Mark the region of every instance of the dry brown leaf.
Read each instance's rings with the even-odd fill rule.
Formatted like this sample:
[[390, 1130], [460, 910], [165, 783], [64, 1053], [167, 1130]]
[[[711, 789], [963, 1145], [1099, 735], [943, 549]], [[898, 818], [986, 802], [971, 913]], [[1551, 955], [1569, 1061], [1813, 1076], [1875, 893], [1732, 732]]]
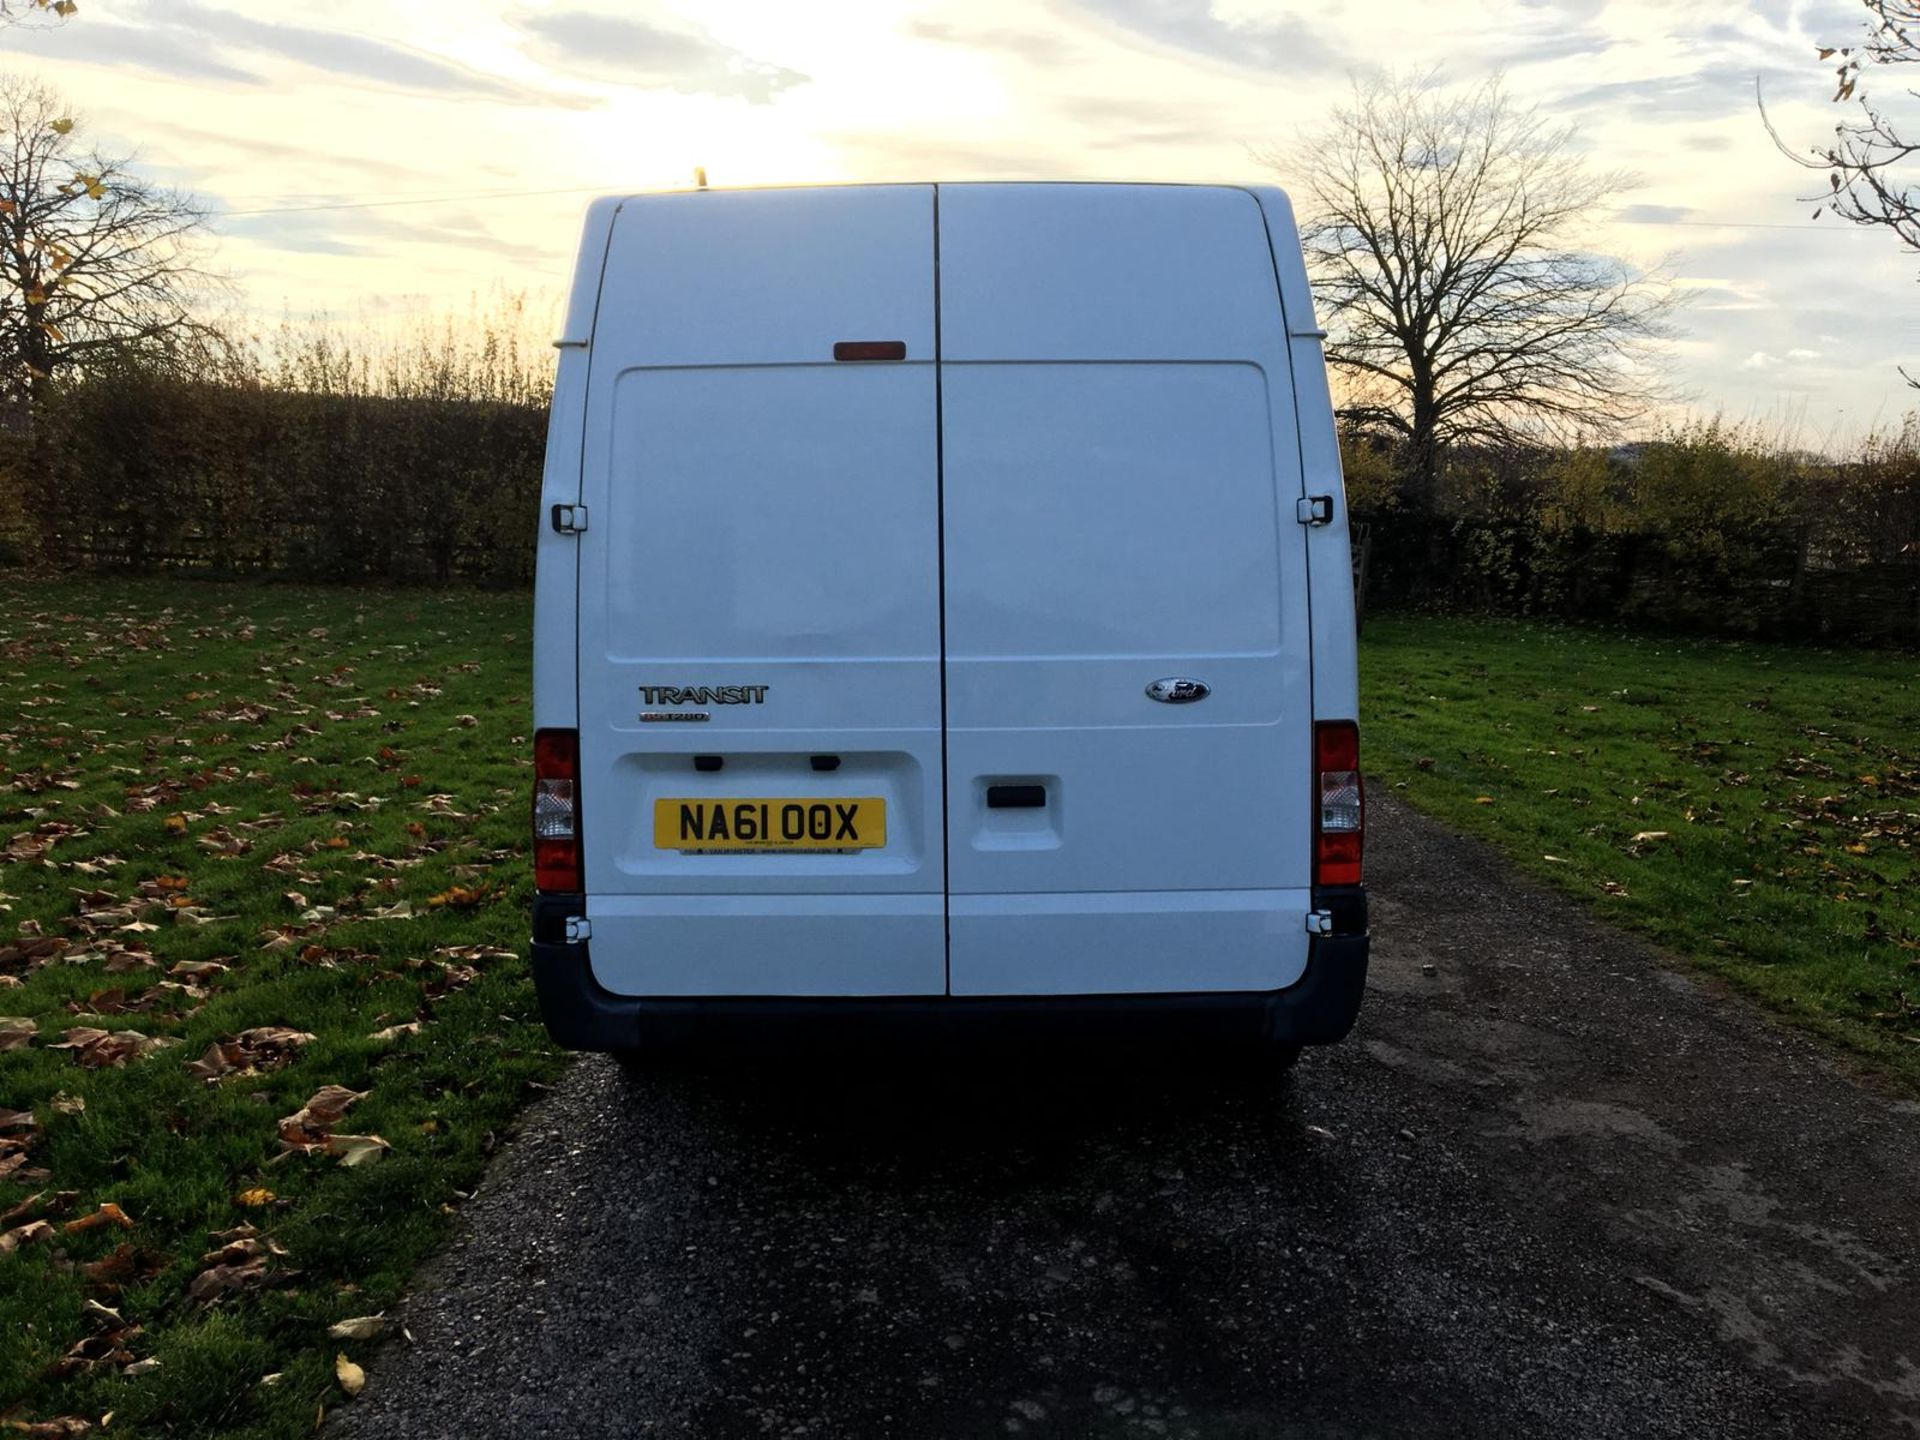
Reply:
[[235, 1194], [234, 1203], [244, 1208], [260, 1208], [271, 1204], [278, 1198], [273, 1191], [264, 1187], [252, 1187]]
[[30, 1045], [37, 1035], [37, 1024], [33, 1019], [25, 1017], [0, 1017], [0, 1052], [20, 1049]]
[[279, 1121], [279, 1134], [282, 1145], [291, 1150], [311, 1151], [324, 1146], [332, 1130], [348, 1109], [369, 1092], [356, 1092], [338, 1085], [327, 1085], [316, 1092], [301, 1110]]
[[390, 1144], [378, 1135], [362, 1135], [332, 1134], [325, 1139], [325, 1151], [340, 1158], [342, 1165], [351, 1168], [378, 1160], [391, 1149]]
[[156, 1256], [138, 1249], [132, 1241], [123, 1241], [115, 1250], [99, 1260], [83, 1264], [80, 1268], [89, 1285], [112, 1289], [149, 1278], [166, 1264], [166, 1256]]
[[166, 972], [172, 977], [191, 982], [200, 982], [227, 971], [228, 965], [216, 960], [195, 962], [182, 961], [175, 964]]
[[24, 1245], [51, 1239], [55, 1232], [51, 1223], [43, 1219], [28, 1222], [0, 1234], [0, 1255], [12, 1253]]
[[277, 1069], [294, 1060], [294, 1052], [314, 1040], [312, 1034], [285, 1025], [256, 1025], [251, 1029], [245, 1029], [227, 1041], [215, 1041], [199, 1059], [186, 1062], [188, 1073], [213, 1082], [235, 1071], [249, 1075], [263, 1069]]
[[63, 1416], [45, 1420], [31, 1422], [11, 1419], [0, 1422], [9, 1432], [24, 1436], [28, 1440], [74, 1440], [89, 1435], [93, 1429], [92, 1423], [79, 1417]]
[[135, 1228], [134, 1222], [117, 1203], [107, 1202], [98, 1206], [95, 1213], [66, 1222], [61, 1229], [68, 1235], [83, 1233], [110, 1224], [129, 1230]]
[[328, 1336], [333, 1339], [363, 1341], [375, 1339], [384, 1332], [386, 1325], [383, 1313], [356, 1317], [343, 1320], [329, 1327]]
[[61, 1041], [47, 1046], [51, 1049], [68, 1049], [73, 1051], [76, 1062], [87, 1068], [123, 1067], [130, 1059], [142, 1058], [154, 1050], [178, 1043], [172, 1038], [148, 1036], [133, 1030], [108, 1031], [90, 1027], [73, 1027], [66, 1031]]
[[202, 1271], [188, 1284], [188, 1296], [201, 1304], [211, 1304], [228, 1294], [257, 1287], [266, 1279], [267, 1257], [263, 1256], [238, 1264], [215, 1264]]

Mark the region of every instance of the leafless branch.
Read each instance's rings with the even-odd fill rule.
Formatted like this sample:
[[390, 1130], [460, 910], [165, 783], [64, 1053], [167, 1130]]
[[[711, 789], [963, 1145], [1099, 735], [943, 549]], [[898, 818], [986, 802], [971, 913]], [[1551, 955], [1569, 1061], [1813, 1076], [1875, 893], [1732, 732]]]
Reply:
[[[1920, 142], [1908, 140], [1887, 108], [1868, 94], [1864, 84], [1868, 66], [1896, 66], [1920, 62], [1920, 0], [1861, 0], [1868, 15], [1865, 42], [1854, 46], [1820, 48], [1819, 59], [1835, 62], [1835, 103], [1852, 106], [1852, 117], [1835, 125], [1832, 139], [1801, 150], [1785, 142], [1758, 96], [1763, 122], [1779, 150], [1801, 168], [1824, 174], [1826, 191], [1804, 197], [1816, 206], [1815, 219], [1825, 210], [1851, 223], [1887, 229], [1906, 249], [1920, 251], [1920, 188], [1910, 181], [1910, 165], [1920, 153]], [[1920, 381], [1902, 369], [1907, 384], [1920, 389]], [[1920, 99], [1920, 92], [1907, 90], [1907, 99]]]
[[0, 395], [13, 407], [31, 404], [61, 372], [114, 360], [167, 365], [198, 359], [217, 337], [196, 315], [196, 307], [219, 283], [204, 266], [209, 243], [205, 213], [192, 198], [154, 185], [130, 170], [127, 160], [80, 147], [76, 123], [59, 96], [31, 78], [0, 74]]
[[1351, 408], [1406, 436], [1417, 475], [1430, 482], [1439, 446], [1468, 437], [1518, 439], [1622, 423], [1643, 413], [1660, 387], [1649, 344], [1665, 335], [1675, 295], [1661, 273], [1645, 274], [1582, 246], [1580, 229], [1631, 177], [1589, 169], [1570, 147], [1571, 132], [1509, 102], [1497, 78], [1468, 92], [1443, 92], [1430, 77], [1356, 84], [1351, 100], [1299, 157], [1309, 205], [1302, 240], [1331, 338], [1328, 359], [1365, 387], [1365, 400]]

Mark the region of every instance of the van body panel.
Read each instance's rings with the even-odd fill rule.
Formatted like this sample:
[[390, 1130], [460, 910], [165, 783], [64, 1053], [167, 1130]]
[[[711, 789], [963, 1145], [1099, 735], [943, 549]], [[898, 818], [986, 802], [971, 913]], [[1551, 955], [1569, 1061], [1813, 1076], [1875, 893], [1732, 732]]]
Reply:
[[[810, 1015], [841, 1000], [853, 1014], [1040, 1018], [1062, 1005], [1100, 1014], [1213, 1006], [1273, 1042], [1337, 1040], [1352, 1022], [1365, 964], [1365, 896], [1314, 890], [1313, 720], [1352, 718], [1357, 707], [1346, 511], [1322, 356], [1291, 212], [1279, 191], [1206, 186], [968, 183], [643, 195], [590, 208], [564, 339], [551, 424], [536, 585], [536, 724], [577, 728], [583, 894], [543, 893], [535, 907], [534, 963], [543, 1009], [563, 1044], [614, 1049], [706, 1014]], [[655, 818], [747, 798], [780, 810], [833, 799], [886, 807], [884, 843], [817, 850], [719, 848]], [[546, 525], [549, 504], [578, 504], [590, 524], [567, 536]], [[1332, 494], [1333, 523], [1302, 524], [1299, 500]]]
[[582, 478], [582, 450], [590, 364], [589, 340], [593, 332], [608, 241], [619, 201], [601, 198], [588, 207], [560, 344], [551, 403], [536, 536], [533, 643], [533, 706], [535, 728], [573, 729], [578, 724], [577, 667], [578, 546], [571, 537], [558, 533], [550, 523], [553, 506], [578, 503]]
[[955, 894], [949, 901], [950, 943], [955, 954], [969, 958], [964, 975], [956, 975], [954, 994], [986, 996], [1274, 991], [1295, 983], [1306, 969], [1305, 919], [1308, 895], [1301, 890], [1190, 890], [977, 895]]
[[[940, 213], [951, 992], [956, 995], [1277, 989], [1306, 965], [1310, 874], [1311, 649], [1303, 535], [1293, 512], [1301, 487], [1286, 336], [1262, 210], [1245, 191], [1195, 187], [988, 184], [942, 188]], [[1155, 680], [1199, 680], [1207, 698], [1175, 706], [1148, 697]], [[994, 786], [1039, 785], [1042, 805], [999, 809], [987, 802]]]
[[[587, 409], [584, 494], [592, 524], [580, 541], [580, 751], [587, 917], [610, 938], [594, 950], [595, 979], [614, 994], [943, 994], [945, 989], [937, 407], [934, 359], [933, 188], [922, 186], [655, 197], [626, 204], [612, 230]], [[885, 845], [833, 853], [698, 853], [658, 848], [652, 821], [656, 799], [750, 796], [819, 799], [878, 797], [887, 805]], [[884, 365], [835, 362], [834, 345], [848, 339], [903, 341], [908, 360]]]
[[1301, 465], [1311, 493], [1333, 497], [1331, 522], [1307, 530], [1310, 604], [1314, 618], [1313, 679], [1315, 719], [1351, 719], [1358, 715], [1357, 622], [1349, 517], [1321, 332], [1316, 321], [1290, 200], [1279, 188], [1270, 186], [1251, 189], [1266, 216], [1280, 289], [1292, 362], [1291, 373], [1296, 404]]
[[942, 994], [945, 965], [944, 900], [940, 894], [864, 895], [855, 907], [844, 894], [795, 893], [742, 898], [723, 894], [594, 896], [591, 905], [593, 979], [615, 995], [680, 996], [905, 996]]

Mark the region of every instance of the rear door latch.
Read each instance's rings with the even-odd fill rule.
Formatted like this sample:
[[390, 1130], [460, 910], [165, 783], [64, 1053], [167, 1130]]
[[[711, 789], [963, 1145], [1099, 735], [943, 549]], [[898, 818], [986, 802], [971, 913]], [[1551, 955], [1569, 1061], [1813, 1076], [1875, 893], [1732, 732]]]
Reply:
[[551, 523], [554, 530], [563, 535], [584, 533], [588, 528], [588, 511], [586, 506], [575, 504], [554, 504], [551, 508]]
[[1334, 497], [1330, 495], [1302, 496], [1297, 503], [1297, 519], [1302, 525], [1317, 526], [1326, 525], [1332, 523], [1334, 508]]
[[591, 927], [590, 920], [583, 916], [571, 916], [566, 919], [564, 932], [566, 943], [576, 944], [591, 939]]
[[1334, 917], [1330, 911], [1319, 910], [1308, 912], [1305, 917], [1305, 928], [1308, 933], [1314, 935], [1329, 935], [1333, 933]]

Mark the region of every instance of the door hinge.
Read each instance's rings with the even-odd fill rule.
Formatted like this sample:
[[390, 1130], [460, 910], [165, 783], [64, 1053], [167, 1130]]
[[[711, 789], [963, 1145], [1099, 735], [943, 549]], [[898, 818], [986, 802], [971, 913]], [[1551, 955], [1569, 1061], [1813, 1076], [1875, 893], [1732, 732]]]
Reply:
[[1333, 933], [1334, 919], [1332, 912], [1324, 910], [1315, 910], [1307, 913], [1305, 917], [1305, 928], [1308, 933], [1314, 935], [1329, 935]]
[[564, 535], [585, 533], [588, 528], [588, 510], [586, 506], [575, 504], [554, 504], [551, 508], [551, 521], [554, 531]]
[[591, 939], [591, 924], [589, 918], [582, 916], [573, 916], [566, 919], [564, 935], [566, 943], [574, 944]]
[[1317, 526], [1331, 524], [1334, 512], [1334, 497], [1330, 495], [1302, 496], [1297, 503], [1297, 519], [1302, 525]]

